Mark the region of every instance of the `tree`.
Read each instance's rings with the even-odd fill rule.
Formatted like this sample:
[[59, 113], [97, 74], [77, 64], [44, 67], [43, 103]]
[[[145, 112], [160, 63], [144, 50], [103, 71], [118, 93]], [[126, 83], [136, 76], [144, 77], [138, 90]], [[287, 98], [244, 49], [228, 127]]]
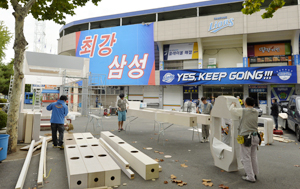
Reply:
[[[253, 14], [253, 13], [261, 11], [260, 10], [261, 4], [265, 2], [265, 0], [246, 0], [243, 4], [244, 8], [242, 10], [243, 13], [249, 15]], [[265, 10], [267, 11], [261, 15], [263, 19], [268, 18], [272, 18], [274, 13], [280, 8], [282, 8], [285, 4], [285, 0], [272, 0], [268, 7]]]
[[[8, 153], [16, 152], [17, 142], [17, 129], [19, 114], [19, 101], [21, 94], [21, 84], [24, 77], [24, 74], [22, 70], [23, 65], [24, 55], [25, 49], [28, 44], [25, 38], [23, 30], [24, 28], [24, 20], [28, 14], [32, 14], [33, 17], [38, 20], [52, 20], [56, 23], [61, 24], [65, 24], [66, 15], [75, 15], [74, 9], [80, 6], [85, 6], [89, 0], [24, 0], [0, 0], [0, 8], [8, 9], [10, 3], [14, 10], [13, 15], [15, 18], [15, 39], [13, 48], [14, 50], [14, 79], [10, 104], [7, 121], [7, 133], [10, 135], [9, 140], [8, 149]], [[97, 5], [102, 0], [91, 0], [93, 4]]]
[[8, 94], [9, 88], [10, 79], [11, 75], [14, 75], [13, 66], [13, 59], [11, 62], [6, 65], [2, 63], [0, 63], [0, 93], [7, 94]]
[[[3, 21], [0, 21], [0, 62], [2, 62], [2, 61], [5, 56], [4, 50], [6, 50], [7, 45], [10, 41], [12, 37], [12, 36], [7, 27], [5, 26]], [[1, 1], [0, 4], [1, 6]]]

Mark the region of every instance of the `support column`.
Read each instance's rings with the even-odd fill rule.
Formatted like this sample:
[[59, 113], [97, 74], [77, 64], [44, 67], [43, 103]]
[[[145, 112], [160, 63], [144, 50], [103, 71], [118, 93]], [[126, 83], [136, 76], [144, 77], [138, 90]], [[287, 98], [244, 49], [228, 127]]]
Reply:
[[159, 86], [159, 109], [163, 109], [163, 86]]
[[82, 90], [82, 107], [81, 112], [82, 116], [87, 116], [88, 114], [88, 101], [90, 100], [88, 96], [88, 78], [84, 78], [86, 79], [83, 79]]
[[243, 88], [243, 99], [247, 99], [245, 98], [249, 97], [249, 86], [248, 85], [244, 85]]
[[198, 87], [198, 97], [200, 100], [203, 96], [203, 86], [201, 85], [199, 86]]
[[293, 58], [294, 62], [293, 60], [293, 65], [300, 65], [299, 49], [299, 40], [300, 30], [295, 30], [294, 33], [293, 37], [291, 41], [292, 41], [292, 47], [293, 53], [292, 51]]
[[248, 59], [247, 44], [247, 34], [243, 34], [243, 67], [248, 67]]
[[271, 101], [271, 85], [267, 85], [267, 106], [266, 111], [267, 109], [266, 114], [269, 115], [270, 115], [270, 107], [272, 106]]
[[198, 47], [198, 69], [202, 69], [203, 67], [203, 49], [202, 42], [201, 38], [199, 38], [197, 39]]
[[164, 70], [164, 56], [163, 47], [163, 43], [161, 42], [157, 42], [157, 43], [159, 50], [159, 70]]

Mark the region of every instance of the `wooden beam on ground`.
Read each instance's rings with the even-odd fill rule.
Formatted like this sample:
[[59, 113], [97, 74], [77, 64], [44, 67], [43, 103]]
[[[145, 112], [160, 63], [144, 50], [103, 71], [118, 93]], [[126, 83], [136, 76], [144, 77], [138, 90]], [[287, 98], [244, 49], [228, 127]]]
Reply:
[[33, 140], [32, 139], [30, 147], [25, 160], [21, 171], [16, 185], [15, 188], [16, 189], [22, 189], [25, 181], [28, 170], [30, 163], [33, 151], [35, 141]]
[[95, 156], [96, 157], [103, 168], [105, 172], [105, 185], [103, 186], [117, 186], [121, 185], [121, 170], [120, 168], [112, 158], [105, 150], [100, 144], [100, 143], [97, 139], [97, 143], [95, 144], [89, 144], [90, 149], [92, 150]]
[[45, 143], [45, 147], [44, 156], [45, 156], [44, 161], [44, 167], [43, 178], [46, 178], [47, 177], [46, 166], [46, 158], [47, 160], [46, 156], [47, 158], [46, 153], [48, 145], [48, 144], [47, 140]]
[[77, 189], [88, 188], [88, 176], [85, 164], [84, 165], [83, 159], [80, 153], [77, 145], [68, 145], [70, 146], [65, 146], [64, 153], [65, 153], [65, 157], [67, 172], [68, 179], [69, 189]]
[[76, 142], [74, 137], [72, 133], [64, 133], [64, 146], [71, 145], [76, 145]]
[[[42, 140], [44, 139], [40, 139], [40, 140], [34, 143], [34, 147], [39, 145], [42, 144]], [[28, 150], [29, 149], [31, 145], [27, 145], [27, 146], [20, 148], [20, 150]], [[48, 137], [46, 137], [46, 141], [48, 142], [52, 140], [52, 137], [50, 136]]]
[[159, 177], [159, 166], [158, 162], [157, 162], [142, 152], [125, 142], [120, 138], [113, 134], [109, 132], [101, 132], [101, 138], [102, 138], [127, 161], [130, 165], [140, 176], [146, 180], [155, 179]]
[[101, 138], [99, 139], [100, 143], [103, 147], [111, 156], [114, 160], [119, 166], [122, 170], [129, 178], [130, 179], [134, 179], [134, 172], [129, 169], [129, 163], [121, 156], [108, 144]]
[[98, 161], [96, 156], [88, 145], [89, 144], [79, 144], [81, 145], [77, 145], [80, 153], [82, 157], [84, 163], [88, 174], [88, 187], [93, 187], [106, 186], [105, 183], [105, 171], [101, 164]]
[[38, 187], [42, 187], [43, 186], [43, 182], [44, 166], [44, 161], [45, 163], [44, 159], [46, 158], [45, 155], [45, 150], [46, 138], [44, 137], [43, 139], [41, 152], [40, 155], [40, 159], [38, 172], [38, 176], [37, 181]]

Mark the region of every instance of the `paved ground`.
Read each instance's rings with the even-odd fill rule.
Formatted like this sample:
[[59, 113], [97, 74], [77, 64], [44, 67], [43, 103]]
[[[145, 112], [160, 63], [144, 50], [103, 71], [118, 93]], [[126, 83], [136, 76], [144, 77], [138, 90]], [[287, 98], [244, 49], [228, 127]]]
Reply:
[[[199, 142], [196, 134], [193, 142], [192, 139], [192, 131], [185, 127], [175, 125], [169, 128], [165, 134], [165, 140], [161, 140], [157, 143], [157, 128], [154, 132], [153, 123], [147, 120], [139, 119], [132, 123], [130, 128], [130, 132], [117, 132], [117, 117], [112, 117], [103, 119], [104, 130], [111, 131], [141, 151], [153, 158], [164, 159], [164, 162], [159, 162], [163, 170], [156, 181], [144, 181], [137, 173], [134, 180], [129, 180], [126, 175], [122, 173], [121, 183], [127, 183], [127, 186], [121, 186], [118, 188], [179, 188], [174, 184], [170, 182], [170, 174], [176, 175], [178, 179], [182, 180], [189, 184], [184, 188], [206, 188], [201, 181], [203, 179], [211, 179], [214, 184], [213, 188], [218, 188], [218, 185], [223, 184], [232, 188], [244, 189], [245, 188], [280, 189], [284, 188], [295, 189], [300, 188], [299, 181], [300, 168], [293, 165], [300, 165], [300, 151], [298, 143], [282, 143], [275, 141], [272, 145], [259, 148], [258, 156], [260, 172], [258, 176], [258, 181], [254, 184], [243, 181], [240, 177], [244, 174], [243, 170], [231, 173], [223, 172], [219, 168], [215, 167], [208, 143], [203, 144]], [[47, 182], [43, 188], [48, 189], [68, 189], [67, 177], [63, 150], [55, 149], [49, 143], [47, 151], [47, 172], [52, 171], [46, 180]], [[14, 188], [24, 161], [25, 160], [18, 160], [14, 161], [4, 161], [0, 165], [0, 188], [7, 189]], [[36, 187], [37, 172], [38, 170], [39, 154], [33, 156], [26, 180], [24, 189]], [[84, 132], [87, 121], [87, 117], [78, 117], [74, 122], [74, 132]], [[293, 132], [286, 130], [284, 135], [293, 140], [296, 139]], [[99, 137], [99, 127], [94, 133], [96, 137]], [[164, 155], [155, 153], [154, 150], [164, 152]], [[164, 158], [165, 154], [173, 157], [169, 159]], [[144, 147], [152, 147], [153, 150], [145, 150]], [[179, 165], [185, 163], [188, 167], [184, 168]], [[48, 133], [51, 131], [43, 131], [42, 133]], [[92, 131], [91, 124], [88, 130]], [[167, 185], [164, 181], [169, 181]]]

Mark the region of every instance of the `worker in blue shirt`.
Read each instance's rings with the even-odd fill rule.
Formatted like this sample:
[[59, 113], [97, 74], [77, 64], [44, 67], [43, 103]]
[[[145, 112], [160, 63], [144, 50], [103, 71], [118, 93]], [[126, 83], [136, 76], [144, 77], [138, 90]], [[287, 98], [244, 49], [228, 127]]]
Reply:
[[[68, 100], [67, 96], [63, 95], [62, 95], [58, 101], [47, 106], [47, 110], [49, 111], [53, 110], [52, 111], [51, 121], [50, 119], [52, 133], [53, 147], [58, 147], [62, 149], [64, 148], [63, 145], [64, 124], [64, 118], [67, 116], [68, 112], [68, 108], [66, 104], [67, 99]], [[59, 140], [57, 140], [57, 130], [59, 133]]]

